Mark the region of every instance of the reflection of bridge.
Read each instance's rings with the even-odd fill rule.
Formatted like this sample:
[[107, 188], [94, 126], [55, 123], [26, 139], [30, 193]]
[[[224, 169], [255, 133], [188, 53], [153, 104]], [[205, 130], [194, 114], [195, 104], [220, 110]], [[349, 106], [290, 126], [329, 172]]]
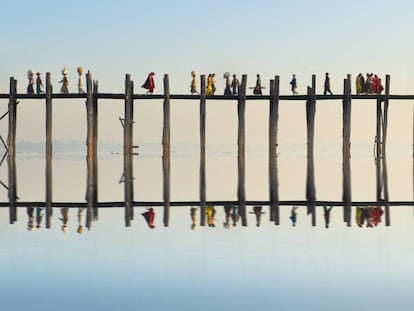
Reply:
[[[200, 224], [204, 226], [206, 222], [205, 209], [207, 204], [219, 205], [230, 204], [238, 205], [242, 224], [247, 226], [246, 205], [269, 205], [270, 220], [279, 225], [279, 207], [285, 205], [300, 205], [307, 206], [307, 213], [311, 215], [312, 225], [316, 225], [316, 206], [343, 206], [343, 221], [351, 225], [351, 206], [383, 206], [385, 210], [385, 224], [390, 226], [390, 217], [389, 206], [394, 205], [414, 205], [414, 202], [389, 202], [388, 190], [386, 158], [386, 145], [389, 99], [414, 100], [414, 95], [390, 95], [390, 75], [386, 76], [384, 95], [351, 95], [351, 75], [344, 79], [344, 95], [316, 95], [316, 76], [312, 75], [312, 86], [307, 88], [307, 95], [279, 95], [279, 76], [270, 81], [270, 95], [246, 95], [247, 76], [243, 75], [238, 96], [205, 96], [206, 82], [205, 75], [201, 76], [201, 95], [170, 95], [168, 74], [164, 76], [164, 95], [142, 95], [133, 93], [133, 81], [126, 74], [125, 93], [121, 94], [98, 93], [98, 82], [93, 80], [90, 73], [86, 74], [87, 86], [87, 94], [53, 94], [50, 73], [46, 74], [46, 93], [40, 95], [16, 94], [16, 80], [10, 78], [10, 94], [0, 94], [0, 98], [9, 100], [9, 110], [2, 118], [9, 116], [8, 137], [6, 147], [8, 166], [8, 186], [2, 183], [8, 190], [9, 202], [0, 203], [4, 207], [9, 206], [11, 224], [17, 221], [17, 207], [26, 206], [46, 207], [46, 227], [50, 229], [53, 207], [87, 207], [86, 226], [90, 228], [93, 220], [98, 218], [98, 208], [115, 207], [125, 207], [125, 222], [128, 227], [134, 217], [133, 206], [164, 206], [163, 222], [166, 227], [169, 223], [170, 206], [200, 206]], [[87, 123], [87, 185], [86, 202], [76, 202], [68, 203], [54, 202], [52, 198], [52, 99], [72, 99], [83, 97], [86, 101]], [[237, 201], [206, 201], [206, 104], [207, 100], [226, 100], [237, 101], [238, 107], [238, 182]], [[195, 202], [170, 202], [170, 104], [171, 100], [200, 100], [200, 173], [199, 192], [200, 200]], [[163, 99], [163, 154], [162, 158], [163, 170], [163, 202], [138, 202], [134, 200], [133, 173], [133, 116], [134, 100]], [[18, 202], [16, 182], [16, 120], [18, 99], [37, 99], [46, 101], [46, 185], [45, 202]], [[313, 150], [314, 144], [314, 124], [317, 100], [343, 100], [343, 192], [342, 201], [319, 201], [316, 197]], [[287, 100], [304, 101], [306, 105], [307, 137], [307, 158], [306, 201], [280, 201], [277, 159], [278, 135], [278, 116], [279, 102]], [[124, 130], [124, 202], [98, 202], [98, 160], [97, 156], [98, 130], [98, 99], [115, 99], [124, 100], [125, 113], [122, 123]], [[351, 187], [350, 143], [351, 121], [351, 99], [359, 99], [375, 100], [377, 104], [377, 117], [375, 158], [377, 170], [377, 202], [352, 202]], [[248, 100], [263, 100], [269, 102], [269, 201], [247, 201], [245, 190], [245, 107]]]

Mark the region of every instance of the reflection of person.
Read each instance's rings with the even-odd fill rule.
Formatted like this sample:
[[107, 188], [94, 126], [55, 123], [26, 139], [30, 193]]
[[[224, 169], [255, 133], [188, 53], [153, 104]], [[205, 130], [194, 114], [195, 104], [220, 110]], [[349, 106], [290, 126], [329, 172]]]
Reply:
[[362, 213], [363, 209], [360, 207], [356, 207], [356, 211], [355, 216], [356, 224], [360, 227], [362, 227]]
[[261, 223], [261, 215], [265, 213], [263, 212], [262, 211], [262, 206], [254, 206], [253, 209], [253, 211], [249, 213], [255, 214], [256, 218], [256, 226], [259, 227]]
[[233, 225], [234, 227], [237, 225], [237, 221], [238, 222], [240, 217], [239, 214], [238, 206], [236, 205], [234, 205], [232, 209], [231, 217], [232, 219]]
[[61, 208], [60, 211], [62, 216], [63, 217], [59, 218], [62, 222], [62, 225], [61, 230], [62, 230], [64, 234], [66, 234], [68, 230], [68, 226], [67, 225], [69, 217], [68, 213], [69, 209], [68, 207], [64, 207], [66, 208]]
[[292, 226], [296, 226], [297, 218], [297, 214], [296, 210], [298, 209], [298, 206], [292, 206], [291, 212], [291, 216], [288, 218], [291, 220], [292, 224]]
[[43, 217], [43, 208], [39, 207], [37, 207], [36, 210], [36, 228], [39, 229], [41, 228], [41, 224]]
[[215, 227], [214, 221], [215, 219], [215, 215], [216, 211], [213, 205], [207, 205], [206, 208], [207, 220], [209, 228], [210, 227]]
[[140, 214], [145, 218], [145, 219], [150, 229], [151, 227], [151, 229], [155, 228], [154, 222], [155, 218], [155, 213], [153, 209], [154, 208], [148, 208], [146, 212]]
[[197, 208], [193, 207], [191, 207], [190, 210], [190, 214], [192, 222], [191, 229], [193, 230], [197, 229], [196, 218]]
[[381, 222], [381, 217], [384, 212], [383, 211], [381, 207], [377, 206], [372, 209], [372, 215], [371, 213], [372, 219], [372, 223], [375, 227], [376, 226]]
[[148, 89], [147, 94], [149, 93], [152, 94], [154, 90], [155, 86], [154, 77], [152, 77], [156, 74], [154, 72], [150, 72], [146, 80], [142, 86], [142, 88]]
[[224, 227], [224, 228], [229, 229], [231, 225], [230, 224], [230, 218], [231, 220], [233, 206], [231, 205], [224, 205], [225, 218], [225, 222], [223, 223]]
[[77, 213], [78, 220], [78, 224], [77, 233], [82, 234], [84, 230], [83, 227], [82, 222], [83, 224], [83, 214], [84, 208], [78, 208], [78, 215]]
[[32, 207], [27, 207], [27, 215], [28, 217], [27, 230], [31, 231], [34, 230], [34, 208]]
[[330, 213], [332, 208], [333, 208], [332, 206], [328, 208], [327, 206], [323, 206], [324, 210], [324, 214], [325, 226], [327, 228], [329, 228], [330, 218]]

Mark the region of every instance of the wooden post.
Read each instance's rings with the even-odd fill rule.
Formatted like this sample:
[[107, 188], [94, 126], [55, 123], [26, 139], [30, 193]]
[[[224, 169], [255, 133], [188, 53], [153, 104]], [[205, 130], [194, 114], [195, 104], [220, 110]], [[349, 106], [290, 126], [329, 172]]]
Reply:
[[163, 110], [164, 114], [163, 135], [163, 174], [164, 178], [163, 183], [164, 213], [164, 226], [169, 226], [170, 202], [170, 100], [169, 81], [169, 77], [166, 73], [164, 76], [164, 101]]
[[15, 160], [16, 152], [16, 146], [15, 142], [16, 138], [16, 118], [17, 102], [15, 98], [17, 91], [17, 82], [12, 76], [10, 79], [9, 102], [8, 106], [9, 112], [8, 137], [8, 153], [7, 157], [8, 161], [8, 177], [9, 187], [8, 191], [9, 203], [9, 219], [12, 225], [17, 219], [17, 213], [16, 200], [17, 196], [16, 183], [16, 164]]
[[93, 219], [98, 221], [98, 208], [97, 204], [98, 200], [98, 99], [96, 95], [98, 92], [98, 81], [94, 79], [93, 84], [93, 179], [94, 177], [93, 184], [94, 188], [93, 189], [93, 204], [94, 202]]
[[276, 225], [280, 225], [279, 198], [279, 190], [277, 159], [277, 152], [278, 142], [277, 138], [278, 130], [278, 118], [279, 96], [279, 76], [275, 76], [275, 79], [270, 81], [270, 96], [269, 139], [269, 179], [270, 207], [269, 211], [270, 217], [270, 221], [274, 221]]
[[389, 203], [388, 180], [387, 170], [386, 157], [386, 148], [387, 134], [388, 112], [389, 101], [390, 89], [390, 75], [386, 75], [385, 93], [384, 102], [384, 110], [383, 117], [384, 115], [383, 124], [383, 141], [382, 146], [383, 156], [382, 160], [383, 166], [383, 188], [384, 192], [385, 214], [385, 225], [390, 227], [390, 212]]
[[344, 221], [349, 227], [351, 224], [351, 208], [352, 204], [351, 193], [351, 176], [350, 153], [350, 148], [351, 126], [351, 78], [349, 74], [347, 78], [348, 79], [344, 79], [344, 88], [343, 111], [343, 148], [342, 152], [343, 156], [343, 197], [344, 207], [343, 211]]
[[246, 207], [245, 182], [245, 115], [246, 97], [246, 93], [247, 75], [244, 74], [242, 77], [242, 82], [240, 86], [238, 100], [238, 206], [239, 214], [241, 218], [243, 226], [247, 226]]
[[307, 173], [306, 192], [306, 196], [308, 203], [307, 213], [312, 215], [312, 226], [316, 226], [316, 215], [315, 211], [316, 191], [315, 187], [314, 164], [314, 156], [313, 152], [314, 148], [314, 124], [316, 109], [315, 89], [316, 87], [316, 78], [314, 74], [312, 77], [312, 88], [308, 87], [308, 99], [306, 103], [307, 127]]
[[200, 195], [200, 225], [205, 227], [205, 223], [206, 217], [205, 218], [206, 195], [206, 96], [205, 92], [206, 86], [206, 79], [205, 75], [201, 75], [200, 109], [200, 183], [199, 187]]
[[94, 184], [94, 134], [94, 121], [93, 98], [92, 76], [89, 71], [86, 75], [87, 95], [86, 107], [87, 113], [87, 192], [86, 197], [87, 205], [86, 222], [86, 226], [89, 230], [91, 228], [92, 224], [94, 209], [94, 202], [93, 198], [95, 185]]
[[126, 75], [125, 87], [124, 126], [124, 190], [125, 212], [125, 223], [128, 228], [131, 224], [131, 220], [133, 219], [133, 208], [132, 204], [133, 200], [133, 184], [132, 179], [133, 179], [131, 166], [132, 164], [132, 148], [131, 139], [133, 120], [132, 114], [133, 98], [133, 84], [129, 74]]
[[45, 210], [46, 220], [46, 228], [51, 228], [51, 218], [53, 213], [52, 204], [52, 192], [53, 186], [52, 179], [53, 181], [52, 168], [52, 157], [53, 153], [52, 146], [52, 93], [53, 91], [51, 81], [51, 76], [49, 72], [46, 75], [46, 206]]

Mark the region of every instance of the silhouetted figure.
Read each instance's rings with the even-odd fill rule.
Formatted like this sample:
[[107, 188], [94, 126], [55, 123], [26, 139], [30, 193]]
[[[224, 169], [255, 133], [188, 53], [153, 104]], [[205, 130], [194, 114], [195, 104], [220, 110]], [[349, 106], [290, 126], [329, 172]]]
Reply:
[[372, 74], [367, 73], [366, 75], [365, 86], [365, 93], [368, 94], [373, 94], [372, 83], [372, 78], [373, 74], [371, 73]]
[[265, 213], [263, 212], [262, 211], [262, 206], [254, 206], [252, 212], [249, 213], [254, 214], [255, 214], [256, 218], [256, 226], [259, 227], [261, 223], [261, 215]]
[[324, 214], [325, 226], [327, 228], [329, 228], [330, 218], [330, 213], [332, 208], [333, 208], [332, 206], [328, 208], [327, 206], [323, 206], [324, 210]]
[[331, 91], [330, 81], [329, 74], [330, 73], [326, 73], [325, 75], [324, 90], [324, 94], [325, 96], [328, 92], [331, 95], [333, 95]]
[[293, 95], [297, 95], [298, 94], [297, 89], [297, 82], [295, 74], [293, 74], [292, 77], [291, 82], [290, 80], [291, 90]]
[[262, 95], [262, 92], [261, 79], [259, 74], [257, 74], [256, 79], [256, 84], [253, 91], [253, 94], [258, 95]]
[[214, 206], [212, 205], [208, 205], [206, 206], [207, 222], [209, 227], [215, 227], [214, 220], [215, 222], [215, 215], [216, 211]]
[[237, 78], [236, 74], [233, 74], [233, 78], [231, 84], [232, 90], [232, 94], [234, 95], [238, 95], [239, 87], [239, 80]]
[[83, 219], [84, 213], [83, 215], [84, 209], [85, 208], [78, 208], [78, 215], [77, 213], [78, 220], [78, 224], [77, 233], [82, 234], [84, 232], [83, 223]]
[[232, 216], [232, 212], [233, 206], [231, 205], [224, 205], [225, 218], [225, 222], [223, 223], [224, 227], [224, 228], [229, 229], [231, 226], [230, 221]]
[[154, 72], [150, 72], [147, 77], [147, 78], [142, 86], [142, 88], [147, 89], [147, 94], [152, 94], [155, 88], [154, 76], [155, 74]]
[[69, 217], [68, 216], [69, 208], [67, 207], [60, 209], [61, 215], [63, 217], [59, 218], [62, 222], [62, 226], [61, 229], [64, 234], [66, 234], [68, 230], [68, 226], [67, 225]]
[[44, 86], [42, 80], [41, 74], [42, 73], [38, 72], [36, 74], [37, 78], [36, 76], [36, 92], [39, 96], [39, 94], [43, 94], [44, 93], [43, 88]]
[[225, 85], [224, 95], [227, 96], [232, 96], [231, 85], [230, 78], [230, 74], [229, 72], [225, 72], [223, 78], [227, 79], [226, 80]]
[[155, 218], [155, 213], [153, 209], [154, 208], [148, 208], [146, 212], [140, 214], [143, 216], [147, 223], [149, 228], [153, 229], [154, 228], [155, 228], [154, 222]]
[[190, 209], [190, 214], [192, 222], [191, 227], [192, 231], [193, 230], [197, 229], [196, 219], [197, 213], [198, 208], [192, 207]]
[[292, 226], [296, 226], [297, 218], [297, 212], [298, 206], [292, 206], [291, 212], [291, 216], [288, 218], [291, 220], [292, 224]]
[[34, 71], [32, 70], [28, 70], [27, 75], [28, 79], [28, 83], [27, 92], [29, 94], [35, 94], [34, 89]]
[[355, 82], [356, 90], [356, 94], [359, 95], [363, 93], [365, 81], [366, 80], [362, 81], [363, 77], [362, 73], [359, 73], [357, 77], [356, 78]]

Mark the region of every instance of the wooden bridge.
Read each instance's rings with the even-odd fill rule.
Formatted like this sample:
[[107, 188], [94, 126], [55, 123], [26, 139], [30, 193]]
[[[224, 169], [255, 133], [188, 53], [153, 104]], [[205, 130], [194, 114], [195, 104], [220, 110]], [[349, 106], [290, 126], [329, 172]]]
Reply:
[[[98, 82], [93, 80], [90, 72], [86, 76], [87, 92], [78, 94], [61, 94], [53, 93], [50, 73], [46, 73], [46, 93], [38, 95], [17, 94], [17, 81], [11, 76], [10, 81], [10, 90], [8, 94], [0, 94], [0, 98], [8, 99], [8, 112], [3, 115], [0, 120], [8, 116], [8, 133], [7, 144], [1, 139], [6, 149], [6, 153], [0, 163], [7, 157], [8, 169], [8, 185], [3, 184], [8, 190], [8, 202], [0, 202], [0, 207], [9, 207], [10, 223], [17, 222], [17, 207], [37, 206], [45, 208], [46, 228], [50, 228], [53, 207], [86, 207], [86, 227], [91, 228], [93, 221], [98, 219], [98, 208], [121, 207], [125, 209], [125, 225], [130, 226], [134, 216], [134, 206], [163, 206], [163, 224], [169, 226], [170, 206], [200, 206], [200, 225], [204, 226], [206, 222], [205, 209], [207, 204], [219, 205], [232, 204], [237, 205], [243, 226], [247, 226], [246, 205], [260, 205], [269, 206], [270, 221], [280, 225], [279, 208], [285, 205], [298, 205], [307, 206], [307, 212], [311, 217], [312, 226], [316, 226], [316, 206], [343, 206], [343, 221], [351, 226], [351, 206], [383, 206], [385, 210], [385, 225], [390, 226], [390, 206], [404, 205], [413, 206], [414, 202], [408, 201], [389, 202], [386, 157], [386, 146], [389, 100], [414, 100], [414, 95], [390, 95], [390, 75], [385, 76], [385, 94], [365, 95], [351, 95], [351, 75], [344, 79], [343, 95], [316, 95], [316, 76], [312, 75], [312, 86], [308, 86], [306, 95], [279, 95], [279, 75], [270, 80], [270, 95], [246, 95], [247, 75], [243, 75], [237, 96], [206, 95], [206, 76], [201, 76], [201, 95], [176, 95], [170, 94], [168, 75], [164, 75], [164, 91], [162, 95], [150, 95], [134, 94], [133, 82], [127, 73], [125, 81], [125, 94], [98, 93]], [[86, 100], [87, 127], [87, 190], [85, 202], [54, 202], [52, 194], [52, 100], [61, 98], [82, 98]], [[238, 181], [236, 201], [212, 201], [206, 199], [206, 102], [212, 100], [223, 100], [236, 101], [238, 109]], [[170, 202], [170, 110], [171, 100], [200, 100], [200, 161], [199, 184], [199, 201]], [[19, 202], [17, 194], [16, 165], [16, 127], [17, 105], [19, 99], [31, 99], [44, 100], [46, 104], [46, 147], [45, 202]], [[144, 100], [163, 99], [163, 133], [162, 137], [163, 153], [162, 159], [163, 171], [163, 202], [150, 202], [134, 201], [133, 155], [134, 151], [133, 138], [134, 101]], [[280, 101], [302, 101], [306, 104], [307, 140], [307, 156], [306, 201], [279, 201], [278, 165], [277, 160], [278, 136], [278, 111]], [[341, 100], [343, 107], [343, 178], [342, 201], [317, 201], [316, 194], [314, 164], [314, 133], [316, 102], [323, 100]], [[124, 134], [124, 202], [98, 202], [98, 99], [115, 99], [124, 101], [124, 116], [123, 120]], [[351, 187], [350, 143], [351, 131], [351, 104], [353, 99], [376, 101], [377, 108], [376, 121], [376, 147], [375, 159], [376, 163], [377, 197], [375, 202], [353, 202]], [[246, 201], [245, 180], [245, 103], [250, 100], [261, 100], [269, 102], [269, 142], [268, 169], [269, 201]]]

